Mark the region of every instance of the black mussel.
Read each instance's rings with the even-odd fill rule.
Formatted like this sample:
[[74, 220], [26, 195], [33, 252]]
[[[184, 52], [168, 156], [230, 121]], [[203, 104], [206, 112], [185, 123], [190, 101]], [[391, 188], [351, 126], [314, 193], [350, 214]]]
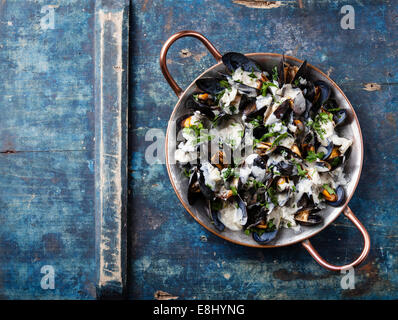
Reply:
[[289, 156], [289, 160], [292, 157], [299, 159], [301, 159], [301, 153], [298, 147], [294, 143], [290, 149], [286, 147], [282, 146], [276, 146], [274, 153], [277, 153], [285, 156], [285, 158]]
[[307, 60], [305, 60], [300, 66], [295, 74], [295, 75], [292, 82], [294, 83], [297, 80], [301, 77], [304, 78], [306, 78], [307, 68]]
[[277, 67], [278, 77], [279, 86], [282, 87], [286, 82], [285, 64], [284, 54], [282, 57]]
[[240, 53], [232, 52], [228, 52], [222, 56], [222, 61], [229, 71], [233, 72], [237, 69], [240, 68], [245, 71], [250, 72], [262, 72], [262, 71], [258, 66], [256, 62], [250, 59], [244, 55]]
[[313, 101], [315, 96], [315, 91], [316, 91], [314, 83], [308, 80], [304, 87], [300, 87], [303, 91], [305, 98], [310, 101]]
[[221, 222], [218, 216], [219, 212], [219, 210], [221, 210], [223, 206], [223, 201], [219, 199], [212, 200], [214, 201], [207, 200], [207, 207], [208, 214], [214, 226], [217, 230], [221, 232], [225, 230], [225, 225]]
[[257, 156], [253, 161], [253, 166], [256, 166], [262, 169], [267, 169], [267, 165], [265, 160], [260, 156]]
[[335, 124], [335, 127], [342, 125], [345, 121], [347, 117], [347, 111], [343, 109], [341, 109], [333, 113], [333, 120]]
[[285, 114], [286, 116], [288, 112], [289, 111], [291, 110], [290, 106], [291, 104], [290, 100], [285, 100], [280, 104], [274, 112], [274, 114], [277, 119], [281, 119], [284, 118]]
[[318, 172], [328, 172], [330, 171], [332, 167], [331, 166], [328, 162], [321, 160], [315, 162], [315, 167]]
[[201, 90], [214, 96], [226, 89], [225, 86], [222, 85], [222, 81], [228, 82], [224, 79], [214, 78], [202, 78], [195, 81], [196, 85], [200, 90]]
[[330, 142], [328, 146], [321, 146], [317, 149], [317, 153], [323, 153], [323, 156], [321, 160], [325, 160], [329, 158], [329, 157], [332, 153], [334, 145], [333, 142]]
[[202, 194], [207, 200], [211, 200], [214, 199], [214, 193], [212, 189], [210, 187], [205, 184], [205, 180], [203, 172], [200, 169], [199, 171], [199, 180], [198, 178], [199, 186], [200, 190]]
[[176, 126], [177, 134], [181, 129], [185, 128], [189, 128], [192, 125], [191, 120], [193, 115], [192, 113], [190, 114], [186, 114], [182, 116], [179, 117], [176, 121]]
[[308, 101], [307, 97], [305, 100], [306, 104], [306, 108], [303, 114], [302, 115], [303, 119], [307, 121], [310, 119], [312, 107], [313, 105], [309, 99]]
[[278, 232], [278, 229], [274, 229], [276, 230], [268, 232], [264, 232], [261, 234], [256, 233], [258, 232], [253, 232], [252, 235], [253, 239], [260, 244], [265, 244], [271, 242], [276, 236]]
[[275, 165], [278, 170], [279, 173], [283, 176], [288, 176], [292, 175], [294, 166], [295, 165], [289, 162], [281, 161]]
[[308, 196], [307, 192], [306, 194], [305, 192], [297, 203], [297, 206], [303, 208], [313, 207], [314, 205], [313, 199], [312, 196]]
[[316, 208], [305, 208], [301, 209], [296, 213], [294, 218], [296, 222], [297, 222], [302, 225], [307, 226], [313, 226], [319, 224], [323, 221], [322, 217], [315, 213], [320, 211], [320, 209]]
[[201, 191], [199, 186], [198, 177], [198, 170], [199, 169], [195, 168], [191, 175], [189, 180], [188, 191], [188, 201], [190, 205], [193, 205], [196, 201], [201, 195]]
[[259, 139], [263, 137], [263, 135], [267, 133], [268, 131], [268, 130], [265, 126], [261, 125], [258, 126], [253, 129], [253, 136], [254, 138]]
[[346, 199], [345, 195], [345, 191], [343, 187], [342, 186], [338, 186], [334, 192], [334, 194], [330, 194], [327, 189], [324, 189], [322, 192], [326, 200], [326, 203], [334, 207], [338, 207], [344, 204], [344, 203]]
[[247, 208], [248, 218], [247, 224], [244, 229], [249, 229], [255, 227], [260, 224], [264, 221], [266, 220], [268, 209], [264, 206], [262, 204], [261, 206], [257, 200], [255, 203], [249, 206], [248, 204]]
[[236, 82], [236, 86], [239, 94], [245, 95], [249, 97], [254, 98], [258, 95], [258, 91], [257, 89], [246, 85], [242, 83]]
[[239, 195], [235, 195], [237, 196], [234, 196], [234, 200], [235, 200], [239, 208], [241, 209], [242, 213], [241, 222], [240, 220], [241, 225], [245, 225], [247, 223], [248, 219], [248, 215], [247, 211], [246, 204]]
[[267, 107], [264, 107], [260, 109], [257, 109], [256, 104], [255, 102], [252, 103], [247, 105], [243, 112], [243, 113], [246, 117], [247, 121], [251, 121], [259, 117], [263, 118], [265, 111], [266, 113]]
[[319, 80], [314, 82], [315, 90], [315, 95], [313, 103], [313, 111], [316, 112], [329, 98], [331, 93], [331, 89], [329, 85], [325, 82], [321, 80]]
[[213, 120], [215, 116], [211, 108], [212, 107], [205, 103], [203, 103], [200, 99], [196, 99], [194, 96], [195, 94], [187, 98], [185, 105], [186, 108], [193, 111], [199, 111], [203, 114], [207, 116], [210, 120]]

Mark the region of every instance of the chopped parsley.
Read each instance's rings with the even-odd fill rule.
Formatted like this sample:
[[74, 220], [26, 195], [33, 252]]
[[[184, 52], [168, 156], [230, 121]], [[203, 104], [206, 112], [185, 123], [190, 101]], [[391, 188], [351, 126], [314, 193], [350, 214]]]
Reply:
[[274, 83], [270, 82], [263, 82], [262, 85], [261, 90], [260, 88], [262, 96], [266, 97], [265, 96], [267, 95], [267, 91], [269, 87], [274, 87], [278, 88]]
[[316, 153], [313, 151], [309, 150], [308, 153], [308, 154], [305, 160], [309, 162], [313, 162], [318, 159], [322, 159], [324, 157], [324, 153], [323, 152], [317, 153]]
[[288, 136], [288, 133], [286, 132], [282, 134], [277, 137], [272, 144], [272, 146], [278, 146], [281, 140], [282, 140]]
[[230, 92], [232, 89], [230, 85], [228, 82], [229, 81], [224, 80], [220, 80], [220, 82], [219, 82], [222, 87], [228, 89]]
[[278, 206], [278, 202], [276, 197], [276, 193], [274, 189], [275, 188], [270, 187], [267, 189], [267, 193], [272, 203], [276, 206]]
[[278, 73], [277, 66], [274, 66], [272, 70], [272, 79], [277, 81], [278, 79]]

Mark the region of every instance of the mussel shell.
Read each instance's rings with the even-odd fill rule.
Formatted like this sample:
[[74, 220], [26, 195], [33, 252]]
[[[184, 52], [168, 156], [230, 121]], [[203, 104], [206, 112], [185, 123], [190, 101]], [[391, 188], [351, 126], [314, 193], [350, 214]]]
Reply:
[[345, 195], [345, 191], [343, 187], [342, 186], [338, 186], [335, 191], [337, 196], [337, 200], [335, 201], [327, 201], [326, 199], [326, 203], [334, 207], [338, 207], [344, 204], [346, 199]]
[[182, 124], [184, 121], [185, 120], [193, 115], [193, 113], [188, 113], [190, 114], [185, 114], [179, 117], [176, 121], [176, 132], [179, 133], [182, 128]]
[[232, 72], [239, 68], [240, 68], [245, 71], [250, 72], [262, 72], [262, 71], [258, 66], [256, 62], [250, 59], [244, 55], [240, 53], [232, 52], [228, 52], [222, 56], [222, 60], [225, 66]]
[[215, 115], [212, 110], [211, 107], [198, 101], [196, 101], [192, 94], [191, 96], [188, 97], [185, 103], [185, 107], [190, 110], [195, 111], [199, 111], [212, 121], [215, 117]]
[[216, 95], [225, 89], [222, 85], [221, 87], [220, 81], [226, 79], [212, 78], [203, 78], [196, 80], [196, 86], [201, 90], [207, 93], [209, 93], [213, 95]]
[[306, 78], [307, 68], [307, 60], [305, 60], [300, 66], [297, 72], [296, 73], [294, 78], [292, 82], [294, 83], [299, 77]]
[[320, 209], [314, 208], [303, 208], [298, 211], [295, 215], [295, 221], [302, 225], [307, 226], [313, 226], [319, 224], [323, 221], [323, 218], [319, 215], [315, 213], [320, 211]]
[[294, 164], [289, 162], [281, 161], [275, 165], [278, 170], [281, 174], [283, 176], [289, 176], [293, 174]]
[[278, 229], [275, 230], [270, 232], [265, 232], [260, 235], [258, 233], [254, 232], [252, 234], [253, 239], [257, 242], [261, 244], [265, 244], [268, 243], [274, 239], [275, 239], [276, 236], [278, 232]]
[[201, 195], [200, 189], [198, 183], [198, 170], [196, 167], [195, 169], [192, 173], [192, 174], [189, 180], [188, 191], [188, 196], [187, 194], [188, 202], [191, 205], [193, 205], [196, 201]]
[[333, 113], [333, 120], [335, 124], [335, 127], [342, 125], [345, 121], [347, 117], [347, 111], [343, 109], [341, 109]]
[[331, 154], [333, 150], [334, 145], [333, 142], [330, 142], [328, 146], [322, 146], [317, 149], [317, 153], [318, 153], [322, 152], [324, 155], [321, 160], [325, 160], [328, 159]]
[[274, 112], [274, 114], [277, 119], [281, 119], [285, 117], [290, 110], [291, 110], [289, 100], [286, 100], [280, 104]]
[[248, 215], [247, 211], [246, 204], [239, 195], [236, 195], [234, 198], [234, 199], [237, 203], [242, 212], [242, 219], [241, 224], [244, 225], [247, 223], [248, 219]]
[[217, 230], [221, 232], [224, 231], [225, 227], [225, 225], [219, 220], [218, 215], [218, 211], [214, 211], [212, 210], [211, 212], [212, 218], [214, 225], [214, 226]]
[[313, 110], [314, 108], [317, 109], [312, 111], [316, 112], [319, 108], [319, 107], [323, 105], [329, 98], [331, 93], [331, 89], [329, 85], [325, 82], [321, 80], [317, 80], [319, 81], [314, 82], [314, 85], [319, 88], [320, 92], [319, 96], [315, 102], [314, 100]]
[[282, 57], [277, 67], [278, 77], [278, 81], [281, 88], [286, 82], [285, 71], [284, 73], [285, 62], [284, 55], [282, 55]]
[[200, 169], [199, 171], [199, 187], [202, 194], [205, 198], [205, 199], [210, 200], [214, 199], [214, 191], [205, 184], [205, 181], [203, 172]]
[[315, 166], [318, 172], [329, 172], [332, 168], [330, 164], [328, 162], [321, 160], [322, 161], [317, 161], [315, 162]]

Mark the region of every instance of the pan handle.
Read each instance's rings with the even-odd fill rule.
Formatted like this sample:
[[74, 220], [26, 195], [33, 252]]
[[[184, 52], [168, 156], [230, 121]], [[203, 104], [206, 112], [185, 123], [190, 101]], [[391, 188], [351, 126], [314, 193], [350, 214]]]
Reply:
[[360, 256], [353, 262], [349, 264], [342, 266], [337, 266], [330, 264], [323, 259], [312, 245], [308, 239], [304, 240], [302, 244], [304, 247], [316, 261], [323, 267], [329, 270], [336, 271], [346, 270], [347, 269], [358, 265], [365, 260], [369, 252], [370, 248], [370, 238], [368, 232], [362, 224], [357, 218], [348, 206], [344, 209], [344, 213], [347, 217], [359, 230], [361, 232], [364, 239], [364, 247], [362, 252]]
[[171, 45], [178, 39], [184, 37], [193, 37], [199, 39], [219, 63], [221, 60], [222, 56], [219, 52], [208, 39], [201, 34], [195, 31], [187, 30], [185, 31], [181, 31], [173, 35], [166, 41], [161, 50], [160, 55], [160, 66], [163, 74], [165, 78], [177, 96], [180, 97], [183, 91], [179, 86], [174, 79], [170, 74], [168, 70], [166, 61], [167, 53]]

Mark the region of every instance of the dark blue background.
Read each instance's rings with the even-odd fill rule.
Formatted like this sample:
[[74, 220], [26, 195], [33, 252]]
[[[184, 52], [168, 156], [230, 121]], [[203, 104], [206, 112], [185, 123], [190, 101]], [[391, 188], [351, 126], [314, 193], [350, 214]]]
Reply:
[[[186, 299], [303, 299], [378, 298], [389, 299], [398, 297], [397, 242], [398, 223], [396, 197], [398, 189], [397, 168], [397, 95], [398, 14], [397, 1], [303, 1], [304, 8], [300, 9], [295, 1], [283, 2], [280, 7], [269, 9], [253, 8], [227, 0], [221, 1], [156, 1], [140, 0], [134, 2], [132, 18], [131, 94], [130, 113], [130, 197], [129, 206], [130, 245], [129, 298], [152, 299], [158, 289]], [[308, 61], [327, 73], [341, 87], [354, 107], [359, 118], [365, 144], [364, 165], [361, 179], [350, 206], [369, 231], [372, 241], [370, 254], [366, 261], [356, 269], [356, 286], [354, 290], [343, 290], [340, 285], [342, 275], [322, 269], [299, 244], [284, 248], [262, 250], [242, 247], [224, 241], [206, 231], [189, 216], [179, 202], [170, 184], [165, 165], [161, 164], [149, 166], [144, 159], [145, 148], [152, 142], [144, 142], [145, 133], [151, 128], [161, 128], [165, 131], [170, 114], [178, 99], [163, 78], [157, 62], [162, 43], [172, 34], [185, 28], [202, 32], [222, 53], [228, 51], [285, 53]], [[347, 219], [341, 217], [311, 241], [329, 262], [340, 264], [351, 262], [361, 251], [362, 239], [359, 233]], [[181, 39], [170, 50], [168, 56], [169, 70], [183, 89], [199, 74], [216, 62], [198, 40]], [[355, 10], [355, 30], [343, 30], [340, 26], [340, 9], [345, 4], [352, 4]], [[381, 89], [373, 91], [364, 90], [367, 83], [377, 83]]]

